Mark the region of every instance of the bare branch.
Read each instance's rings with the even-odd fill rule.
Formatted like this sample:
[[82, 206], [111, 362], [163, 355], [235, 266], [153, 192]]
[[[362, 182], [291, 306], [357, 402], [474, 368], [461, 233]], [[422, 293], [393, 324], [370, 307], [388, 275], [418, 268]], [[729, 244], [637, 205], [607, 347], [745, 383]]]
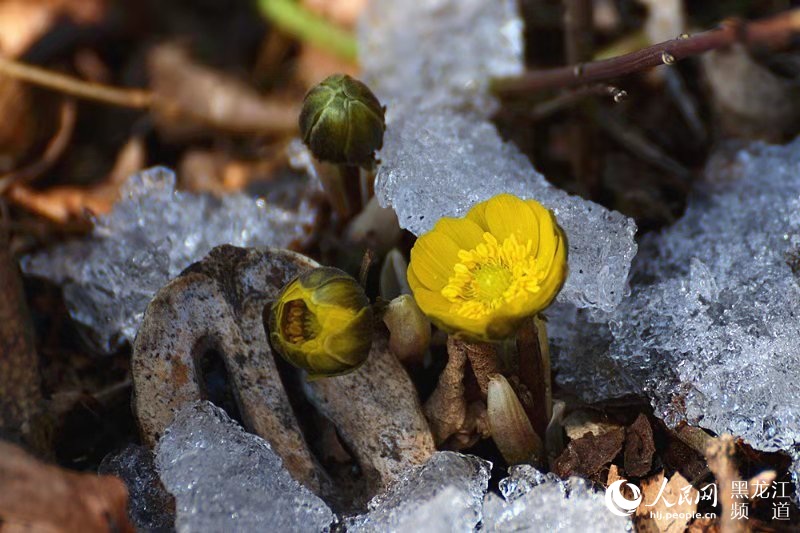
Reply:
[[712, 50], [724, 48], [737, 43], [742, 43], [748, 46], [778, 49], [788, 47], [800, 32], [800, 7], [768, 18], [751, 22], [732, 20], [724, 22], [720, 27], [691, 36], [684, 36], [648, 47], [641, 50], [613, 58], [551, 69], [531, 70], [519, 76], [498, 78], [492, 81], [492, 90], [500, 96], [508, 97], [541, 90], [567, 88], [591, 83], [606, 82], [615, 78], [648, 69], [663, 64], [668, 64]]

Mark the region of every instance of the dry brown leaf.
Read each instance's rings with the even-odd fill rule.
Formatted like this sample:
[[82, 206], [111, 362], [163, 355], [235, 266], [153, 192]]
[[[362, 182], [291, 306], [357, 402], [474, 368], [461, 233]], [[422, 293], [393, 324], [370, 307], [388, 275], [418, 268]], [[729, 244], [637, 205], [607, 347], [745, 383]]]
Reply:
[[636, 509], [636, 523], [637, 531], [641, 533], [680, 533], [684, 531], [693, 514], [698, 510], [696, 501], [699, 496], [698, 491], [682, 476], [677, 472], [671, 477], [662, 491], [665, 479], [664, 472], [662, 471], [657, 474], [641, 482], [642, 496], [642, 504]]
[[618, 428], [609, 431], [599, 436], [588, 434], [569, 443], [567, 447], [555, 461], [552, 469], [559, 477], [566, 478], [573, 475], [577, 475], [588, 478], [598, 473], [616, 457], [622, 449], [625, 436], [624, 428]]
[[156, 105], [155, 116], [160, 132], [170, 139], [185, 139], [205, 134], [210, 128], [234, 133], [286, 135], [295, 132], [298, 127], [299, 103], [264, 98], [245, 83], [222, 72], [197, 63], [180, 47], [174, 44], [164, 44], [150, 49], [147, 60], [147, 67], [151, 87], [160, 103]]
[[180, 189], [197, 192], [208, 192], [220, 196], [241, 190], [251, 183], [258, 181], [268, 181], [274, 177], [277, 169], [286, 162], [283, 157], [271, 157], [256, 161], [237, 160], [232, 158], [224, 152], [195, 149], [190, 149], [184, 155], [179, 165], [178, 175]]
[[100, 21], [105, 14], [107, 6], [107, 0], [5, 0], [0, 3], [0, 53], [10, 57], [17, 57], [26, 50], [43, 35], [62, 17], [66, 16], [80, 24], [86, 24]]
[[0, 519], [3, 531], [72, 532], [98, 533], [114, 531], [127, 533], [135, 531], [127, 516], [127, 489], [122, 481], [112, 476], [99, 476], [72, 472], [40, 462], [18, 447], [8, 443], [0, 442]]
[[640, 414], [631, 426], [627, 427], [624, 455], [624, 465], [625, 471], [628, 475], [636, 477], [641, 477], [646, 475], [650, 471], [655, 450], [655, 446], [652, 428], [645, 414]]
[[139, 138], [132, 138], [120, 151], [114, 166], [107, 179], [90, 188], [85, 188], [69, 186], [55, 187], [43, 191], [39, 191], [21, 184], [13, 185], [8, 191], [8, 199], [21, 207], [45, 217], [55, 222], [63, 224], [71, 220], [85, 219], [89, 215], [96, 215], [108, 213], [118, 198], [120, 187], [130, 175], [142, 169], [146, 162], [145, 150], [143, 140]]
[[623, 479], [619, 472], [619, 467], [613, 464], [609, 466], [608, 478], [607, 476], [606, 486], [609, 486], [618, 480]]

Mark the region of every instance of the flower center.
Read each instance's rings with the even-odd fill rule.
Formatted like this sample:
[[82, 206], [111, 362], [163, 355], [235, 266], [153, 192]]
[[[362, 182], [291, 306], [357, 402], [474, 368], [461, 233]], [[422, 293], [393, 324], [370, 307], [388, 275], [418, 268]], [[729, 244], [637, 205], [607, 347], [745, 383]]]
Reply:
[[485, 264], [477, 268], [473, 273], [474, 277], [473, 284], [476, 298], [487, 300], [495, 300], [501, 298], [503, 294], [511, 284], [513, 277], [510, 271], [504, 265], [490, 264]]
[[312, 340], [319, 334], [320, 326], [315, 314], [309, 309], [303, 300], [298, 299], [286, 302], [282, 322], [282, 329], [285, 337], [291, 344], [298, 344]]
[[530, 239], [523, 243], [518, 242], [514, 234], [500, 242], [491, 234], [487, 232], [483, 235], [484, 241], [471, 250], [459, 250], [458, 255], [459, 261], [454, 267], [454, 272], [440, 293], [452, 304], [451, 311], [466, 318], [479, 319], [485, 317], [506, 304], [519, 302], [531, 294], [539, 291], [541, 282], [547, 273], [541, 268], [537, 268], [537, 261], [532, 252], [532, 243]]

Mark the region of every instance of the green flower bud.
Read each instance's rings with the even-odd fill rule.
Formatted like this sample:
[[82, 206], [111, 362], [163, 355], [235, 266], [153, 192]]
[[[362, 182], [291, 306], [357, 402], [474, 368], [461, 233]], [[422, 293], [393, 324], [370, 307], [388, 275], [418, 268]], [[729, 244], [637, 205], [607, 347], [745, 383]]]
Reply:
[[365, 84], [347, 75], [337, 74], [327, 78], [309, 91], [305, 98], [299, 121], [300, 130], [303, 140], [318, 160], [335, 164], [368, 167], [374, 162], [374, 153], [382, 147], [385, 128], [384, 109], [376, 97]]
[[328, 267], [321, 267], [303, 273], [288, 283], [274, 302], [265, 309], [265, 323], [272, 348], [293, 365], [307, 371], [310, 379], [340, 375], [356, 370], [367, 358], [372, 342], [373, 315], [369, 300], [356, 280], [339, 269]]

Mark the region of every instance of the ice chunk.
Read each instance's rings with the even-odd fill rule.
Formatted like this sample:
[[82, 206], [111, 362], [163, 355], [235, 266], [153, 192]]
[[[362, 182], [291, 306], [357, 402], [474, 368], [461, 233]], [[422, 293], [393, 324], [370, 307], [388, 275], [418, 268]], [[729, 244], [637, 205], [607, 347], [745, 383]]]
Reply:
[[536, 199], [553, 210], [568, 236], [570, 274], [558, 300], [581, 306], [612, 310], [624, 296], [630, 263], [636, 251], [634, 222], [620, 214], [552, 187], [515, 146], [503, 141], [488, 117], [496, 105], [487, 91], [486, 81], [493, 75], [516, 73], [522, 69], [522, 26], [513, 2], [474, 0], [427, 0], [419, 2], [372, 1], [361, 30], [365, 77], [388, 107], [387, 128], [375, 190], [381, 205], [394, 207], [401, 225], [418, 235], [430, 229], [440, 217], [463, 215], [473, 204], [503, 192]]
[[603, 493], [595, 492], [586, 480], [574, 477], [564, 482], [552, 474], [546, 475], [527, 465], [512, 467], [510, 476], [499, 483], [503, 498], [492, 493], [487, 495], [484, 506], [483, 531], [492, 532], [580, 531], [587, 530], [587, 519], [592, 523], [588, 530], [595, 532], [624, 532], [630, 530], [632, 524], [628, 518], [614, 515], [605, 506]]
[[551, 351], [555, 380], [562, 388], [575, 394], [585, 401], [591, 403], [633, 395], [641, 395], [641, 387], [636, 383], [631, 381], [609, 357], [608, 352], [613, 339], [608, 321], [614, 317], [602, 312], [576, 308], [570, 305], [556, 304], [547, 309], [545, 313], [548, 319], [547, 330]]
[[414, 106], [417, 110], [468, 106], [488, 116], [494, 104], [488, 96], [487, 84], [491, 76], [515, 75], [523, 70], [523, 25], [514, 0], [418, 0], [414, 2], [398, 2], [394, 0], [371, 0], [361, 22], [359, 47], [364, 80], [387, 107], [391, 116], [402, 108]]
[[346, 525], [348, 532], [379, 532], [424, 531], [433, 533], [462, 532], [472, 532], [481, 519], [481, 506], [490, 475], [491, 463], [476, 457], [446, 451], [437, 453], [423, 466], [412, 470], [403, 476], [384, 493], [373, 498], [369, 503], [367, 513], [348, 519]]
[[164, 489], [155, 467], [153, 455], [147, 447], [136, 445], [129, 445], [118, 453], [105, 457], [99, 468], [99, 474], [115, 475], [121, 478], [128, 488], [129, 496], [129, 507], [128, 511], [131, 521], [139, 531], [160, 532], [172, 531], [174, 527], [173, 497]]
[[193, 531], [275, 531], [319, 532], [328, 527], [334, 519], [334, 515], [324, 502], [295, 480], [284, 468], [280, 458], [263, 439], [246, 432], [220, 409], [208, 402], [198, 402], [183, 407], [156, 447], [156, 463], [163, 484], [176, 498], [176, 528], [178, 532]]
[[631, 383], [638, 383], [650, 397], [657, 414], [670, 424], [685, 420], [718, 433], [733, 433], [763, 451], [788, 450], [800, 444], [800, 284], [800, 138], [785, 146], [754, 145], [732, 157], [718, 158], [709, 167], [704, 184], [691, 197], [684, 217], [660, 234], [646, 237], [634, 266], [631, 296], [616, 309], [609, 323], [613, 339], [609, 347], [610, 357]]
[[157, 167], [132, 176], [123, 187], [121, 197], [110, 214], [98, 218], [91, 236], [85, 239], [66, 243], [22, 259], [22, 268], [26, 274], [46, 277], [63, 286], [66, 304], [73, 319], [87, 328], [89, 339], [100, 351], [111, 352], [123, 342], [134, 338], [147, 304], [157, 290], [191, 263], [200, 259], [218, 244], [284, 247], [307, 240], [315, 215], [311, 205], [301, 200], [295, 209], [281, 208], [239, 193], [220, 198], [175, 190], [175, 175], [168, 169]]
[[684, 420], [717, 433], [734, 433], [759, 450], [788, 452], [794, 459], [792, 478], [800, 486], [800, 321], [800, 138], [785, 146], [754, 145], [732, 155], [727, 148], [710, 161], [704, 182], [691, 197], [684, 217], [662, 233], [645, 237], [633, 268], [631, 296], [609, 314], [552, 308], [549, 324], [557, 382], [591, 402], [637, 392], [649, 396], [657, 415], [673, 426]]

